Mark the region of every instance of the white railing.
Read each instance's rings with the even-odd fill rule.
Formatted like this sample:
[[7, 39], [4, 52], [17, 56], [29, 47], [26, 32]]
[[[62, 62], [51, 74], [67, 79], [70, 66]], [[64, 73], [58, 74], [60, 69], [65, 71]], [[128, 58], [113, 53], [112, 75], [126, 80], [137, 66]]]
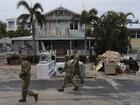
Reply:
[[43, 52], [47, 52], [51, 54], [52, 55], [56, 56], [56, 50], [42, 50], [38, 52], [40, 53], [39, 54]]
[[[85, 50], [67, 50], [67, 54], [68, 56], [73, 55], [74, 51], [76, 51], [78, 55], [86, 55], [86, 54]], [[87, 51], [87, 56], [89, 53], [89, 51]]]

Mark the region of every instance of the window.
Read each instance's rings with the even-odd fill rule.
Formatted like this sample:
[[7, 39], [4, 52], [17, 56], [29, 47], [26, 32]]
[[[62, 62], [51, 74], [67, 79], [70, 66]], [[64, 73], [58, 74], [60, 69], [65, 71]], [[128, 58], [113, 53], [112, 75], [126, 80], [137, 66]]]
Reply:
[[9, 21], [9, 29], [14, 29], [14, 21]]
[[75, 23], [70, 23], [70, 30], [78, 30], [78, 23], [77, 22]]
[[137, 38], [140, 38], [140, 34], [137, 34]]
[[140, 38], [140, 31], [139, 30], [135, 30], [130, 32], [130, 37], [133, 38]]
[[132, 38], [136, 38], [136, 35], [134, 34], [130, 34], [131, 39]]
[[130, 30], [130, 38], [137, 38], [137, 31], [133, 30]]
[[138, 29], [137, 34], [137, 38], [140, 38], [140, 31]]

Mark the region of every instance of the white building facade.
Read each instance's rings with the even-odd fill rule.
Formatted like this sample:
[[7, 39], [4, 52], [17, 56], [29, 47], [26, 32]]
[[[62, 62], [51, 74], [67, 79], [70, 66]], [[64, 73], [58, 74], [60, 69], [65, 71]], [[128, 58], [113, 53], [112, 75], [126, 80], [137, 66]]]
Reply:
[[[56, 53], [56, 55], [70, 55], [72, 52], [72, 50], [76, 50], [80, 53], [78, 54], [84, 55], [85, 53], [84, 48], [85, 50], [85, 33], [83, 24], [82, 27], [78, 21], [73, 22], [72, 19], [74, 17], [78, 15], [80, 15], [79, 14], [67, 9], [63, 7], [59, 7], [55, 9], [45, 14], [46, 21], [47, 21], [45, 25], [44, 25], [42, 29], [36, 22], [35, 27], [35, 34], [36, 46], [36, 50], [37, 54], [44, 51], [55, 51]], [[12, 41], [14, 45], [14, 49], [18, 52], [22, 49], [26, 49], [31, 50], [27, 52], [32, 52], [32, 39], [29, 35], [29, 37], [16, 38], [12, 38]], [[91, 50], [90, 49], [93, 44], [94, 38], [92, 37], [87, 37], [87, 50]], [[22, 44], [22, 45], [20, 44], [21, 42]]]

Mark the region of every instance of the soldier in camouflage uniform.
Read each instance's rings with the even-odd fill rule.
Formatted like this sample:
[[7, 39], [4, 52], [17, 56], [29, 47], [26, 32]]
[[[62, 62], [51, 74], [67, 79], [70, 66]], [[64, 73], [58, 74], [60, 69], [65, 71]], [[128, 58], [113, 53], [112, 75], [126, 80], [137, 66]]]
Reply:
[[36, 94], [32, 91], [29, 91], [28, 89], [31, 77], [30, 70], [31, 70], [31, 66], [30, 62], [27, 61], [27, 58], [23, 57], [25, 58], [22, 58], [21, 72], [20, 72], [19, 76], [22, 80], [22, 99], [19, 100], [19, 102], [26, 102], [26, 99], [27, 95], [32, 96], [35, 98], [35, 102], [37, 102], [38, 98], [38, 94]]
[[79, 56], [76, 51], [75, 51], [73, 55], [74, 55], [74, 58], [72, 63], [73, 71], [74, 71], [73, 74], [73, 78], [74, 78], [76, 74], [79, 78], [80, 80], [80, 83], [83, 83], [84, 81], [83, 77], [81, 75], [80, 70], [79, 57]]
[[65, 59], [66, 59], [63, 71], [65, 72], [64, 81], [64, 82], [61, 88], [57, 90], [60, 91], [64, 91], [64, 87], [65, 88], [67, 84], [72, 84], [74, 86], [73, 90], [77, 90], [78, 88], [78, 86], [74, 83], [73, 78], [72, 64], [70, 58], [71, 57], [66, 56]]

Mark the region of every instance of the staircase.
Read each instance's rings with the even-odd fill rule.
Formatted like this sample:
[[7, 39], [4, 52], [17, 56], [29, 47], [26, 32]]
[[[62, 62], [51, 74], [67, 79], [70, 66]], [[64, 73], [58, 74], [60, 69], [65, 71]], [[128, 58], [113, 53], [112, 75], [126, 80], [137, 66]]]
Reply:
[[65, 56], [56, 56], [56, 62], [65, 62]]

